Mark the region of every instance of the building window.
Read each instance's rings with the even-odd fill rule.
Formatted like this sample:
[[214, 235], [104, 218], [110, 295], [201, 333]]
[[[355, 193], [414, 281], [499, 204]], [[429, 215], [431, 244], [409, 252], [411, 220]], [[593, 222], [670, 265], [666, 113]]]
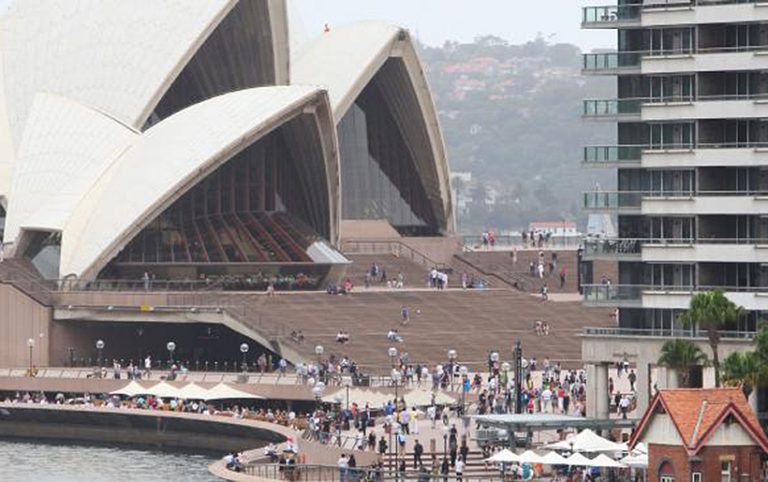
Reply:
[[693, 472], [691, 478], [691, 482], [701, 482], [703, 481], [702, 474], [701, 472]]
[[659, 482], [674, 482], [674, 476], [668, 475], [664, 475], [659, 478]]
[[721, 462], [721, 482], [731, 482], [731, 463], [732, 462], [729, 461], [725, 462]]

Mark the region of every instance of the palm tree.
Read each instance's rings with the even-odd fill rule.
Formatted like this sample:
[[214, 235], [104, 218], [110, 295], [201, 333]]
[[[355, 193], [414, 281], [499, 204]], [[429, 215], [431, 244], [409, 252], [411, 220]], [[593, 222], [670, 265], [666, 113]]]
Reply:
[[688, 388], [691, 367], [707, 365], [708, 360], [706, 355], [693, 341], [682, 339], [676, 339], [665, 342], [661, 350], [661, 355], [658, 360], [658, 364], [675, 370], [678, 375], [679, 385], [684, 388]]
[[699, 293], [693, 296], [690, 302], [689, 309], [681, 315], [680, 319], [684, 325], [693, 329], [702, 328], [707, 331], [708, 342], [712, 351], [712, 364], [715, 370], [715, 386], [720, 388], [720, 364], [718, 350], [720, 339], [720, 331], [723, 327], [736, 323], [742, 314], [743, 308], [736, 305], [726, 297], [721, 290], [712, 291]]
[[745, 395], [748, 399], [754, 389], [764, 384], [768, 374], [768, 370], [764, 362], [756, 352], [735, 352], [724, 359], [722, 367], [723, 371], [722, 378], [725, 385], [730, 386], [740, 386]]

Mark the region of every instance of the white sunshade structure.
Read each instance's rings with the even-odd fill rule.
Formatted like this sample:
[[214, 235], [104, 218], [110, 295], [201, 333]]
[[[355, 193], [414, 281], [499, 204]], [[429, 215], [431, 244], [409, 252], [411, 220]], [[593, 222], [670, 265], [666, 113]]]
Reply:
[[546, 464], [545, 458], [540, 455], [530, 450], [524, 452], [518, 456], [518, 460], [520, 463], [537, 464]]
[[637, 453], [628, 455], [622, 459], [621, 458], [621, 463], [629, 467], [639, 469], [647, 469], [649, 461], [648, 459], [648, 455], [644, 453]]
[[608, 468], [624, 468], [625, 465], [612, 459], [604, 454], [600, 454], [592, 460], [591, 463], [591, 467]]
[[239, 390], [224, 383], [220, 383], [208, 390], [208, 395], [207, 400], [245, 399], [264, 399], [264, 397]]
[[570, 466], [585, 467], [591, 467], [592, 461], [580, 453], [575, 452], [566, 459], [566, 463]]
[[163, 381], [158, 383], [149, 389], [149, 394], [150, 394], [158, 398], [169, 398], [174, 399], [179, 398], [183, 398], [181, 389], [167, 382]]
[[143, 386], [136, 381], [132, 379], [128, 384], [121, 388], [117, 390], [110, 392], [110, 395], [123, 395], [132, 398], [141, 395], [146, 395], [151, 394], [151, 388], [147, 388]]
[[195, 383], [190, 383], [180, 388], [180, 398], [187, 400], [207, 400], [210, 394], [209, 390]]
[[554, 451], [550, 451], [542, 457], [542, 461], [543, 459], [547, 465], [568, 465], [567, 459]]
[[568, 438], [568, 439], [544, 446], [548, 449], [559, 450], [564, 450], [576, 452], [620, 452], [623, 450], [622, 445], [608, 440], [598, 435], [590, 429], [586, 429], [581, 432]]
[[519, 456], [515, 453], [508, 449], [503, 449], [485, 460], [486, 462], [495, 463], [515, 463], [519, 462]]
[[429, 406], [431, 403], [433, 392], [435, 396], [435, 403], [439, 405], [450, 405], [456, 403], [456, 399], [453, 397], [443, 392], [439, 391], [434, 392], [422, 389], [413, 389], [405, 394], [404, 397], [408, 404], [414, 406]]

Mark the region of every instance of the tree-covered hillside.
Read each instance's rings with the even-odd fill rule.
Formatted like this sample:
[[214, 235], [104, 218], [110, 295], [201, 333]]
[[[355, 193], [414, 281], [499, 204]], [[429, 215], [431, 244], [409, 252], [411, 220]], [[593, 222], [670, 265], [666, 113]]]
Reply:
[[580, 168], [581, 152], [584, 145], [615, 142], [615, 127], [610, 123], [584, 121], [581, 117], [583, 98], [610, 98], [615, 90], [613, 79], [581, 77], [581, 51], [571, 44], [552, 44], [540, 38], [522, 45], [511, 45], [497, 37], [483, 37], [470, 44], [450, 42], [439, 48], [425, 47], [421, 51], [439, 112], [453, 173], [471, 173], [454, 178], [455, 187], [459, 190], [457, 208], [460, 231], [471, 232], [486, 229], [504, 230], [525, 227], [531, 221], [575, 220], [584, 225], [587, 217], [580, 209], [581, 192], [596, 185], [611, 186], [615, 176], [611, 171]]

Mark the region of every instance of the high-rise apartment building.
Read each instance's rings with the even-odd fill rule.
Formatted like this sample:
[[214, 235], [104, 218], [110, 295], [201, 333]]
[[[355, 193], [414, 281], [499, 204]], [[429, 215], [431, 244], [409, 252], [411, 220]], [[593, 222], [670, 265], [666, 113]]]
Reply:
[[584, 117], [617, 121], [617, 143], [613, 146], [585, 146], [583, 161], [585, 165], [618, 168], [617, 190], [584, 193], [585, 209], [614, 213], [617, 217], [618, 239], [591, 239], [585, 247], [585, 259], [609, 258], [618, 261], [618, 279], [609, 280], [593, 271], [592, 284], [584, 287], [587, 303], [615, 303], [621, 307], [620, 327], [671, 331], [680, 328], [675, 312], [687, 307], [693, 292], [721, 288], [749, 313], [732, 331], [753, 331], [762, 311], [768, 310], [768, 2], [737, 0], [631, 0], [612, 7], [585, 7], [582, 20], [584, 28], [612, 28], [618, 31], [618, 51], [584, 54], [584, 74], [617, 76], [617, 98], [584, 101]]

